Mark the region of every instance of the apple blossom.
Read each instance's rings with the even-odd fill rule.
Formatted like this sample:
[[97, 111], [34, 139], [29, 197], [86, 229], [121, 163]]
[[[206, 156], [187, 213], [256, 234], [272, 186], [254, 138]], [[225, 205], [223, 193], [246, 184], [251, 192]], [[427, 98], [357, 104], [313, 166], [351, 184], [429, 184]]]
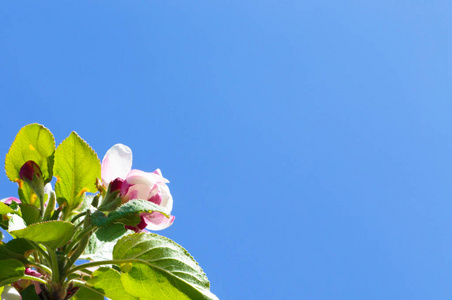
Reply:
[[1, 200], [0, 201], [8, 205], [12, 204], [12, 202], [16, 202], [17, 204], [21, 204], [21, 202], [18, 198], [14, 197], [7, 197], [9, 198], [5, 198]]
[[[33, 281], [26, 279], [20, 279], [12, 284], [17, 290], [22, 291], [26, 288], [32, 284], [34, 285], [36, 293], [39, 295], [41, 293], [41, 289], [39, 283], [35, 281]], [[27, 275], [39, 278], [43, 275], [42, 274], [30, 268], [26, 268], [24, 272], [26, 276]]]
[[[73, 132], [57, 146], [52, 133], [41, 124], [29, 124], [19, 131], [5, 158], [5, 169], [8, 179], [18, 184], [19, 198], [9, 197], [0, 200], [0, 226], [11, 234], [12, 240], [4, 241], [0, 232], [0, 296], [1, 300], [44, 299], [64, 300], [73, 299], [143, 299], [157, 299], [166, 298], [219, 300], [210, 290], [210, 284], [204, 272], [185, 249], [168, 238], [144, 230], [160, 230], [172, 225], [175, 217], [171, 215], [173, 200], [165, 178], [159, 169], [149, 172], [132, 169], [132, 152], [129, 147], [121, 144], [114, 145], [105, 155], [101, 164], [96, 153], [77, 133]], [[53, 177], [57, 179], [53, 190], [51, 183]]]
[[[132, 152], [130, 148], [122, 144], [116, 144], [107, 151], [102, 161], [101, 170], [102, 183], [109, 188], [110, 192], [116, 191], [120, 191], [121, 201], [123, 204], [130, 200], [137, 199], [147, 200], [154, 203], [171, 212], [173, 203], [173, 200], [167, 185], [169, 181], [163, 177], [161, 171], [158, 169], [151, 173], [138, 170], [132, 168]], [[139, 224], [135, 226], [126, 226], [126, 228], [139, 232], [145, 228], [149, 230], [161, 230], [171, 226], [174, 221], [175, 217], [170, 215], [170, 219], [158, 212], [140, 213], [141, 220]]]

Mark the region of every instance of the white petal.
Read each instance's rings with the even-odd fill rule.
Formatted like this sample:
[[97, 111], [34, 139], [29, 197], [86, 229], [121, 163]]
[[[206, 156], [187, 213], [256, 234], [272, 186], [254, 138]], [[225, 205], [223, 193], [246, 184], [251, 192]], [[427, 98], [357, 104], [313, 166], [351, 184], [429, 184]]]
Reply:
[[171, 216], [168, 218], [163, 215], [163, 214], [156, 212], [151, 212], [153, 213], [143, 215], [144, 218], [147, 224], [146, 229], [156, 231], [165, 229], [173, 224], [175, 217], [176, 216]]
[[159, 183], [158, 185], [162, 194], [162, 201], [160, 205], [161, 206], [165, 208], [168, 212], [171, 212], [173, 205], [173, 199], [169, 189], [167, 185], [163, 183]]
[[137, 184], [130, 186], [127, 192], [126, 197], [130, 200], [136, 199], [147, 200], [149, 192], [150, 192], [151, 188], [152, 187], [142, 184]]
[[4, 286], [3, 292], [1, 294], [1, 299], [4, 300], [21, 300], [22, 298], [19, 292], [14, 288], [10, 286]]
[[167, 180], [160, 175], [155, 173], [150, 173], [139, 170], [134, 169], [129, 172], [126, 178], [126, 181], [130, 184], [144, 184], [153, 187], [155, 184], [163, 182], [168, 182]]
[[127, 175], [131, 169], [132, 165], [132, 152], [130, 148], [125, 145], [121, 144], [117, 144], [108, 150], [103, 159], [102, 162], [101, 174], [104, 185], [108, 185], [112, 181], [117, 178], [125, 179]]
[[49, 194], [53, 191], [51, 183], [50, 182], [48, 183], [44, 186], [44, 193], [48, 195], [51, 195]]

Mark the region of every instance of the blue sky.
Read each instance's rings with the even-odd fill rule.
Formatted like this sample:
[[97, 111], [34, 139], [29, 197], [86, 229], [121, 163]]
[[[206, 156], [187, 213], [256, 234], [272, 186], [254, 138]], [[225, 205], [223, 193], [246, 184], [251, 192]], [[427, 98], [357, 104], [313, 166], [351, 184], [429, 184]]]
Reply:
[[[159, 167], [171, 182], [176, 220], [173, 226], [159, 233], [179, 242], [196, 258], [211, 280], [212, 290], [222, 299], [450, 299], [452, 295], [452, 84], [452, 5], [450, 1], [397, 1], [12, 1], [0, 3], [0, 152], [6, 153], [19, 128], [35, 121], [51, 129], [59, 143], [74, 129], [102, 156], [115, 143], [122, 142], [134, 150], [134, 168], [151, 171]], [[15, 195], [17, 187], [1, 174], [0, 198]]]

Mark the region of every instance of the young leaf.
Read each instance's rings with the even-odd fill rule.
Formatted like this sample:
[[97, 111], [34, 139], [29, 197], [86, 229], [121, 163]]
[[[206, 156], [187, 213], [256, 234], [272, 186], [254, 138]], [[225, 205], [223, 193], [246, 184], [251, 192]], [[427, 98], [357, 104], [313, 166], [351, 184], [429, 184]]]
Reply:
[[96, 186], [96, 179], [100, 177], [101, 165], [96, 153], [89, 145], [73, 131], [58, 147], [55, 153], [55, 161], [54, 172], [57, 179], [55, 187], [55, 191], [57, 195], [57, 201], [60, 206], [68, 206], [69, 211], [77, 208], [82, 203], [85, 192], [90, 192], [94, 193], [97, 191]]
[[104, 296], [101, 294], [97, 292], [92, 291], [92, 290], [82, 286], [77, 292], [71, 299], [78, 300], [104, 300]]
[[[138, 259], [144, 261], [141, 263], [134, 263], [121, 275], [121, 279], [128, 293], [137, 297], [163, 299], [219, 299], [210, 292], [210, 284], [205, 274], [198, 264], [185, 249], [176, 243], [169, 239], [152, 233], [141, 233], [139, 234], [131, 234], [120, 239], [115, 246], [113, 252], [113, 257], [115, 260], [126, 259]], [[136, 290], [140, 285], [140, 289]]]
[[29, 241], [25, 239], [19, 238], [18, 238], [10, 240], [7, 244], [3, 245], [10, 251], [25, 257], [25, 253], [34, 249], [33, 245], [31, 245]]
[[27, 161], [32, 160], [40, 167], [44, 181], [49, 183], [52, 178], [53, 164], [53, 157], [55, 150], [55, 143], [53, 135], [48, 129], [41, 125], [37, 124], [28, 124], [19, 131], [6, 156], [5, 163], [6, 176], [12, 181], [18, 182], [20, 179], [19, 173], [20, 169]]
[[38, 197], [30, 186], [29, 184], [28, 184], [24, 181], [20, 180], [19, 182], [18, 180], [19, 185], [18, 190], [19, 197], [23, 204], [24, 203], [33, 205], [37, 207], [40, 207], [40, 201]]
[[10, 207], [4, 203], [2, 202], [0, 202], [0, 215], [5, 215], [9, 213], [14, 213], [14, 210]]
[[25, 266], [20, 261], [13, 259], [4, 259], [6, 260], [1, 260], [0, 267], [0, 286], [1, 286], [12, 283], [18, 279], [18, 277], [24, 276], [25, 268]]
[[132, 200], [122, 205], [116, 210], [112, 212], [107, 216], [100, 212], [93, 214], [92, 219], [93, 224], [100, 227], [109, 225], [115, 222], [133, 226], [137, 225], [140, 221], [139, 214], [143, 212], [152, 212], [156, 211], [168, 216], [170, 215], [165, 209], [149, 201], [143, 200]]
[[128, 300], [132, 300], [145, 299], [140, 297], [135, 297], [126, 292], [121, 280], [121, 274], [117, 271], [113, 269], [105, 267], [101, 267], [93, 273], [91, 278], [87, 280], [87, 283], [104, 295], [109, 298], [114, 299]]
[[74, 233], [74, 226], [72, 223], [64, 221], [50, 221], [46, 222], [36, 223], [20, 230], [16, 230], [9, 232], [13, 235], [20, 238], [24, 238], [36, 242], [41, 243], [53, 249], [59, 248], [64, 245], [70, 240]]
[[29, 225], [40, 221], [40, 211], [36, 206], [28, 204], [23, 203], [19, 204], [19, 205], [22, 215], [22, 217], [27, 225]]
[[[28, 246], [24, 241], [27, 241], [23, 239], [14, 239], [12, 240], [6, 244], [0, 244], [0, 263], [1, 265], [3, 260], [14, 259], [19, 261], [23, 264], [28, 262], [27, 261], [25, 257], [25, 253], [28, 251], [33, 250], [30, 244], [28, 242]], [[16, 240], [20, 242], [14, 242], [12, 241], [17, 241]]]
[[20, 293], [22, 299], [33, 300], [41, 300], [41, 299], [37, 294], [35, 288], [35, 287], [33, 284], [29, 286], [24, 290]]
[[129, 230], [126, 230], [122, 224], [111, 224], [111, 225], [98, 229], [90, 238], [89, 242], [81, 258], [95, 261], [98, 260], [111, 260], [113, 248], [117, 240], [125, 234], [133, 232]]

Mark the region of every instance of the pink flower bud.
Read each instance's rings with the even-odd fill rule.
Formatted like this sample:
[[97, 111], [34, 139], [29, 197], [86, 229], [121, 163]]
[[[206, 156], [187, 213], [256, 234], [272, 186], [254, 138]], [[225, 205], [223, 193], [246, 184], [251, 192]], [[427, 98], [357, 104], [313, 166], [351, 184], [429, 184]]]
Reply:
[[28, 161], [22, 166], [20, 170], [19, 175], [22, 180], [26, 180], [31, 181], [33, 180], [33, 176], [35, 175], [39, 178], [43, 177], [41, 171], [39, 167], [34, 161], [30, 160], [31, 161]]
[[[121, 190], [122, 204], [134, 199], [147, 200], [160, 206], [170, 213], [173, 205], [173, 199], [167, 185], [169, 181], [163, 177], [161, 171], [158, 169], [153, 172], [146, 172], [139, 170], [132, 170], [132, 153], [129, 147], [121, 144], [117, 144], [108, 150], [102, 161], [101, 175], [104, 185], [110, 185], [110, 191]], [[161, 230], [170, 226], [174, 221], [174, 216], [167, 217], [158, 212], [141, 213], [141, 222], [135, 226], [126, 226], [126, 228], [139, 232], [145, 228], [151, 230]]]
[[[13, 285], [17, 290], [21, 291], [23, 290], [32, 284], [34, 285], [36, 293], [39, 294], [41, 293], [41, 289], [39, 283], [40, 282], [25, 279], [21, 279], [13, 283]], [[43, 275], [42, 274], [30, 268], [26, 268], [25, 271], [25, 275], [27, 275], [39, 278]]]
[[120, 191], [123, 184], [124, 180], [120, 178], [117, 178], [111, 182], [110, 185], [110, 191], [111, 193], [116, 191]]

